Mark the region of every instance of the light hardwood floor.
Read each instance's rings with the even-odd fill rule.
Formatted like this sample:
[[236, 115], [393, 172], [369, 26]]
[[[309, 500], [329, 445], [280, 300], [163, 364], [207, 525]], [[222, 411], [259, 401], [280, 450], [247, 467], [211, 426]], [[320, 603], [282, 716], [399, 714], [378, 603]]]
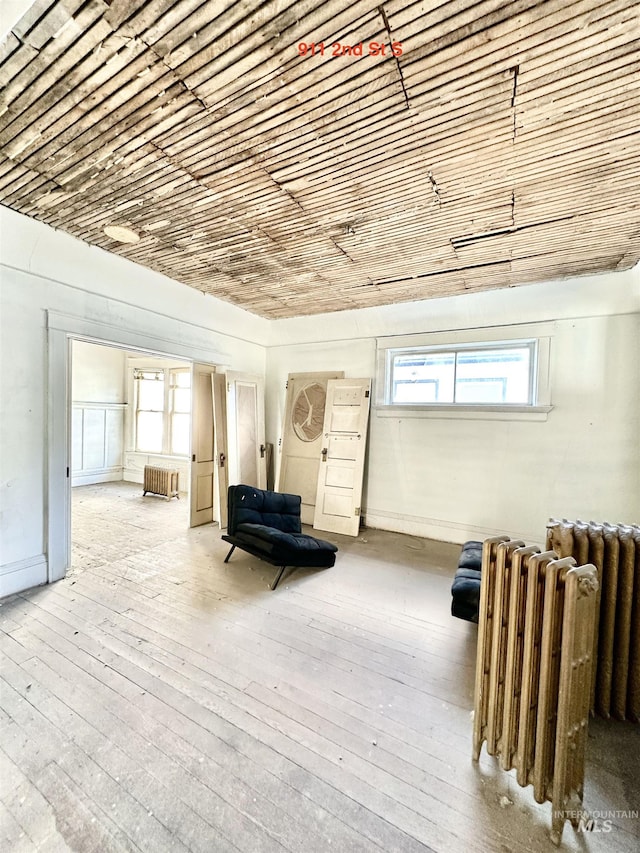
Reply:
[[[549, 851], [550, 805], [541, 806], [484, 752], [478, 765], [471, 761], [471, 718], [476, 626], [451, 618], [449, 590], [459, 551], [457, 546], [367, 529], [356, 539], [330, 536], [341, 548], [332, 570], [295, 570], [274, 593], [267, 588], [275, 569], [237, 551], [225, 566], [226, 547], [216, 526], [187, 530], [187, 502], [142, 496], [140, 487], [117, 483], [75, 489], [73, 496], [74, 566], [64, 581], [5, 600], [0, 608], [2, 667], [0, 714], [1, 844], [2, 851], [245, 851], [249, 853], [339, 853]], [[591, 725], [584, 806], [604, 812], [639, 809], [640, 727], [596, 720]], [[609, 833], [576, 833], [567, 823], [562, 845], [571, 851], [638, 851], [640, 819], [617, 815]]]

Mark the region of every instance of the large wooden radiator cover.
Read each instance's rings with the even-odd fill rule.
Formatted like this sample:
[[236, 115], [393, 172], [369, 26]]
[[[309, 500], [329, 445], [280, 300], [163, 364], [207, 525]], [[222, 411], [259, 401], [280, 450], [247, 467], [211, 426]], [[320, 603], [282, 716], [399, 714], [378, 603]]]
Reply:
[[589, 714], [598, 583], [596, 567], [589, 564], [577, 568], [575, 558], [558, 559], [556, 553], [497, 536], [484, 542], [478, 635], [473, 742], [473, 758], [478, 761], [483, 742], [489, 754], [497, 756], [504, 770], [516, 768], [519, 785], [533, 785], [536, 802], [552, 801], [552, 841], [559, 844], [566, 817], [576, 823], [582, 808], [585, 748]]

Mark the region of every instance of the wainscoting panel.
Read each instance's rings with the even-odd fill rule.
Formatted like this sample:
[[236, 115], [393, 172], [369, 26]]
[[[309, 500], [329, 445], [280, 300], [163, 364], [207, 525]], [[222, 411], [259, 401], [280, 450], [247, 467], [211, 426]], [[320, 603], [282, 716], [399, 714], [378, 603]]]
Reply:
[[124, 412], [127, 404], [73, 403], [72, 422], [72, 486], [103, 482], [122, 479], [123, 469], [124, 429]]

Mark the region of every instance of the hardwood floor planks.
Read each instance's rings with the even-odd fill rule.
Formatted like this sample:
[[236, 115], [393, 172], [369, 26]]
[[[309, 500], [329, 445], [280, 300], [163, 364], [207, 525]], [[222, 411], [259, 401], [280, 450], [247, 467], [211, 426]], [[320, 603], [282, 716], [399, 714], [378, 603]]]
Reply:
[[[83, 674], [76, 666], [70, 667], [60, 654], [31, 638], [30, 642], [38, 648], [42, 664], [35, 673], [50, 691], [61, 698], [83, 720], [90, 721], [91, 727], [111, 738], [113, 746], [127, 756], [126, 767], [141, 765], [135, 772], [140, 773], [142, 769], [169, 790], [174, 791], [182, 810], [174, 817], [188, 834], [185, 840], [189, 850], [210, 849], [211, 845], [223, 849], [236, 849], [230, 838], [236, 839], [239, 849], [273, 851], [290, 850], [292, 823], [274, 819], [264, 807], [267, 801], [257, 799], [254, 791], [226, 785], [220, 774], [213, 778], [227, 796], [227, 800], [212, 789], [208, 776], [209, 768], [202, 763], [198, 754], [190, 754], [185, 741], [176, 737], [174, 744], [148, 723], [143, 715], [138, 716], [138, 726], [123, 725], [122, 715], [116, 716], [111, 710], [115, 697], [110, 695], [97, 715], [92, 694], [96, 688], [95, 683], [82, 686]], [[259, 803], [258, 807], [253, 805], [251, 818], [247, 813], [247, 802]], [[293, 839], [294, 847], [301, 842], [300, 827]], [[283, 836], [286, 848], [279, 842], [278, 836]], [[59, 675], [66, 670], [67, 678]]]
[[[22, 695], [27, 689], [24, 675], [12, 668], [6, 656], [3, 662], [3, 671], [12, 680], [11, 685], [6, 681], [1, 685], [2, 703], [11, 713], [11, 723], [2, 728], [3, 750], [26, 770], [26, 774], [37, 788], [40, 775], [50, 763], [58, 763], [87, 795], [84, 801], [101, 816], [101, 824], [108, 826], [112, 815], [115, 825], [132, 841], [134, 850], [141, 837], [158, 849], [173, 850], [188, 850], [134, 797], [108, 773], [102, 771], [100, 765], [67, 739], [65, 732], [49, 719], [47, 714], [51, 713], [54, 718], [57, 710], [55, 700], [38, 685], [28, 701]], [[24, 750], [28, 743], [37, 744], [37, 750]], [[61, 809], [62, 803], [56, 802], [56, 808]]]
[[[268, 590], [272, 569], [244, 554], [224, 565], [226, 548], [215, 525], [187, 531], [187, 503], [143, 500], [136, 486], [108, 484], [74, 490], [74, 570], [61, 582], [1, 602], [0, 780], [2, 832], [10, 850], [194, 850], [323, 853], [330, 848], [348, 853], [548, 852], [549, 813], [484, 754], [477, 766], [469, 759], [475, 627], [449, 617], [449, 587], [458, 547], [369, 530], [354, 540], [340, 536], [338, 563], [329, 571], [300, 570], [289, 574], [275, 593]], [[620, 784], [633, 791], [632, 732], [620, 726], [621, 744], [596, 729], [594, 745], [606, 748], [587, 768], [587, 794], [592, 808], [624, 808]], [[633, 822], [615, 820], [616, 851], [636, 851]], [[565, 829], [566, 849], [579, 851], [581, 837]], [[590, 853], [605, 853], [604, 840], [590, 837]]]
[[[137, 699], [138, 704], [144, 703], [146, 714], [151, 713], [156, 720], [166, 719], [168, 710], [181, 710], [187, 720], [191, 719], [199, 726], [216, 733], [217, 744], [211, 754], [217, 756], [226, 742], [230, 760], [226, 761], [227, 767], [225, 771], [236, 767], [239, 760], [238, 749], [243, 749], [241, 754], [252, 767], [249, 773], [249, 779], [256, 775], [255, 755], [260, 752], [258, 743], [249, 738], [241, 736], [241, 732], [234, 727], [233, 722], [227, 723], [217, 718], [213, 719], [203, 709], [212, 707], [211, 701], [200, 704], [189, 700], [190, 690], [182, 691], [163, 682], [162, 687], [153, 693], [153, 683], [148, 679], [147, 669], [128, 665], [124, 659], [119, 660], [115, 655], [105, 655], [110, 669], [125, 678], [125, 686], [131, 702]], [[291, 796], [281, 784], [274, 786], [272, 782], [271, 787], [274, 802], [281, 798], [291, 806]], [[254, 791], [253, 802], [264, 795], [268, 780], [258, 773], [261, 784], [259, 790]], [[216, 780], [224, 789], [227, 785], [226, 776]], [[345, 849], [362, 849], [357, 845], [349, 844]], [[151, 685], [151, 691], [142, 691], [141, 688]], [[182, 730], [186, 724], [183, 719], [178, 727]], [[313, 835], [308, 832], [305, 838], [313, 840]], [[341, 833], [334, 829], [335, 836], [339, 837]], [[157, 731], [153, 731], [153, 736], [157, 738]], [[295, 846], [290, 849], [305, 849]], [[242, 849], [252, 850], [251, 846]]]

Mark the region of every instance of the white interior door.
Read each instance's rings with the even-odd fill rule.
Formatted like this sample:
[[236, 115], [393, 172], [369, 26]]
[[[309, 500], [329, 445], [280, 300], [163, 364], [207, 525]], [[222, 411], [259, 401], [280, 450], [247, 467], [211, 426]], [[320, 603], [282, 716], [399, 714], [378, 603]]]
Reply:
[[314, 518], [314, 528], [326, 531], [356, 536], [359, 531], [362, 488], [370, 398], [371, 379], [339, 379], [328, 381], [327, 393]]
[[227, 371], [227, 435], [229, 463], [228, 475], [230, 484], [243, 484], [266, 488], [266, 453], [264, 415], [264, 383], [261, 377]]
[[229, 481], [228, 476], [227, 416], [226, 409], [226, 377], [222, 374], [213, 373], [211, 377], [214, 431], [214, 448], [215, 470], [217, 483], [214, 484], [214, 515], [219, 521], [220, 529], [227, 527], [228, 504], [227, 493]]
[[301, 495], [301, 521], [307, 524], [313, 524], [322, 442], [325, 406], [328, 380], [344, 377], [343, 371], [289, 374], [287, 384], [276, 487], [277, 491]]
[[212, 392], [212, 377], [215, 373], [215, 369], [212, 365], [194, 364], [192, 378], [192, 452], [190, 502], [190, 527], [213, 522], [214, 518], [214, 483], [215, 475], [214, 452], [214, 430]]

